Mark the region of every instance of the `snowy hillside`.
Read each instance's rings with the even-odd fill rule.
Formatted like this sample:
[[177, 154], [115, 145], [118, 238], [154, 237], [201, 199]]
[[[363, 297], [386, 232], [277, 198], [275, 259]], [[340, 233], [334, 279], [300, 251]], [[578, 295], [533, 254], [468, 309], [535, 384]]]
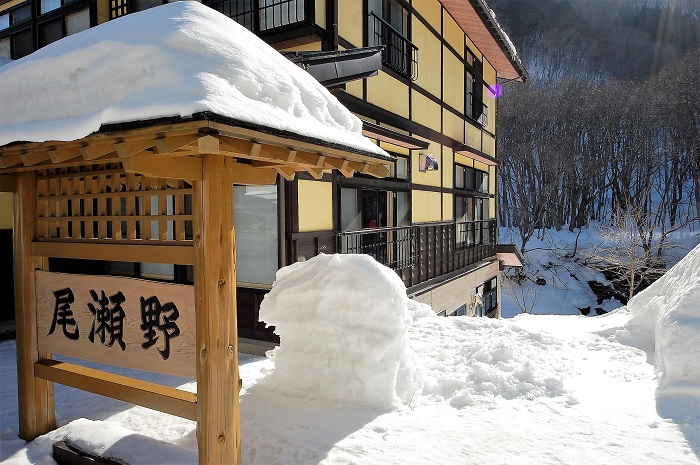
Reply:
[[[269, 315], [277, 315], [283, 342], [278, 355], [287, 349], [289, 360], [240, 356], [244, 387], [241, 398], [242, 455], [244, 463], [254, 465], [407, 464], [411, 465], [481, 463], [510, 464], [637, 464], [700, 465], [700, 413], [685, 394], [664, 389], [664, 376], [678, 387], [680, 382], [697, 390], [697, 354], [690, 351], [683, 357], [667, 334], [684, 322], [683, 339], [696, 348], [700, 347], [697, 303], [700, 262], [700, 246], [662, 281], [632, 301], [631, 306], [600, 317], [523, 315], [499, 320], [463, 317], [443, 318], [426, 311], [425, 307], [410, 304], [398, 289], [392, 289], [390, 275], [374, 262], [325, 256], [286, 269], [276, 292], [291, 299], [272, 300]], [[193, 422], [58, 386], [56, 390], [57, 417], [62, 428], [27, 444], [17, 438], [17, 423], [14, 342], [0, 343], [0, 458], [11, 464], [50, 464], [51, 443], [64, 439], [78, 448], [132, 464], [196, 464], [195, 426]], [[305, 281], [322, 269], [331, 284], [341, 277], [351, 284], [363, 283], [363, 273], [380, 283], [367, 294], [380, 300], [376, 307], [357, 296], [358, 288], [337, 286], [320, 292], [321, 305], [303, 301]], [[355, 399], [318, 394], [341, 391], [359, 380], [380, 390], [395, 389], [408, 378], [415, 392], [401, 402], [358, 402], [369, 395], [359, 388]], [[386, 363], [398, 368], [402, 359], [412, 359], [416, 376], [406, 378], [397, 369], [391, 377], [377, 370]], [[191, 391], [197, 389], [193, 381], [142, 373], [148, 379]], [[352, 321], [369, 333], [363, 338], [343, 341], [340, 329]], [[378, 308], [404, 322], [372, 325]], [[686, 407], [683, 418], [659, 414], [668, 403]], [[667, 375], [656, 376], [653, 351], [663, 354]], [[300, 359], [310, 363], [294, 373], [282, 364]], [[323, 358], [324, 344], [353, 345], [346, 351], [332, 350]], [[284, 317], [284, 309], [310, 324], [294, 325], [294, 318]], [[644, 330], [652, 320], [657, 331], [651, 341]], [[279, 383], [296, 382], [293, 393]], [[388, 285], [382, 298], [375, 290]], [[349, 367], [356, 367], [363, 376], [358, 378]], [[272, 376], [279, 367], [285, 376]], [[295, 342], [285, 349], [285, 338]], [[304, 335], [310, 344], [298, 344]]]
[[[600, 244], [603, 240], [594, 228], [583, 228], [576, 245], [578, 231], [571, 232], [567, 230], [555, 231], [554, 229], [542, 230], [528, 242], [526, 249], [526, 264], [522, 271], [526, 277], [522, 282], [516, 282], [508, 277], [513, 275], [516, 270], [507, 269], [503, 280], [502, 303], [502, 317], [509, 318], [524, 312], [540, 315], [550, 314], [563, 315], [592, 315], [613, 310], [622, 306], [625, 296], [621, 294], [622, 299], [608, 298], [602, 300], [594, 293], [589, 282], [598, 283], [600, 288], [608, 288], [609, 294], [613, 293], [612, 285], [602, 274], [584, 265], [586, 255], [592, 247]], [[667, 252], [668, 266], [673, 266], [700, 242], [700, 232], [696, 230], [684, 229], [676, 232], [670, 237]], [[518, 243], [517, 231], [502, 227], [499, 239], [501, 243]]]

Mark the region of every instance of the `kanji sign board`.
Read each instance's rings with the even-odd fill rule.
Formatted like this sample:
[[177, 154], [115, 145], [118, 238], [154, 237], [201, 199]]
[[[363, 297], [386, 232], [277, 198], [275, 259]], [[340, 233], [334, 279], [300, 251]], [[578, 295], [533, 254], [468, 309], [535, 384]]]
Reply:
[[192, 378], [196, 378], [195, 353], [195, 331], [194, 290], [192, 286], [161, 283], [130, 278], [107, 276], [91, 276], [54, 273], [36, 270], [36, 295], [38, 350], [46, 352], [65, 355], [100, 363]]

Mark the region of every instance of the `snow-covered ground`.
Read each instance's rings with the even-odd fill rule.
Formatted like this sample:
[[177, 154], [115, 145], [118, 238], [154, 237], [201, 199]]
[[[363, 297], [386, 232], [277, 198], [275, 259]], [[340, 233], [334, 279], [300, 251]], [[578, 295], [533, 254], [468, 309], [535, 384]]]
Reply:
[[[557, 232], [553, 229], [541, 230], [527, 243], [524, 272], [529, 278], [521, 285], [514, 284], [504, 277], [502, 295], [502, 317], [509, 318], [522, 313], [524, 308], [529, 313], [540, 315], [581, 315], [580, 309], [590, 308], [589, 313], [595, 315], [595, 309], [599, 308], [605, 311], [611, 311], [624, 305], [617, 300], [611, 299], [598, 303], [596, 296], [589, 286], [587, 281], [595, 281], [605, 285], [610, 285], [609, 281], [600, 273], [582, 264], [588, 251], [603, 242], [595, 227], [583, 229], [578, 238], [578, 246], [576, 254], [572, 254], [579, 230], [571, 232], [565, 229]], [[669, 235], [669, 246], [667, 250], [668, 266], [673, 266], [700, 242], [700, 232], [694, 224], [694, 229], [686, 228]], [[499, 242], [518, 244], [520, 239], [515, 230], [501, 228]], [[540, 278], [540, 284], [535, 283]]]
[[[298, 386], [290, 392], [275, 382], [275, 358], [240, 356], [240, 370], [244, 385], [241, 398], [242, 461], [248, 465], [331, 464], [444, 464], [483, 463], [506, 464], [700, 464], [700, 357], [696, 354], [700, 343], [700, 246], [652, 288], [639, 294], [627, 307], [600, 317], [524, 315], [498, 320], [463, 317], [436, 317], [389, 288], [382, 297], [376, 290], [391, 283], [390, 275], [366, 261], [359, 265], [343, 258], [342, 266], [326, 256], [302, 264], [286, 275], [277, 304], [290, 297], [288, 311], [310, 319], [312, 327], [318, 319], [325, 330], [307, 335], [317, 339], [308, 352], [296, 354], [316, 364], [327, 364], [328, 372], [317, 366], [296, 373]], [[56, 386], [57, 415], [61, 428], [28, 444], [18, 439], [13, 341], [0, 344], [1, 401], [0, 424], [0, 458], [11, 464], [50, 464], [51, 443], [64, 438], [78, 447], [135, 464], [196, 464], [195, 423], [64, 387]], [[349, 402], [326, 394], [353, 381], [354, 373], [341, 367], [361, 367], [364, 377], [371, 366], [380, 367], [387, 361], [366, 352], [366, 360], [356, 360], [357, 350], [348, 351], [351, 361], [344, 358], [343, 351], [330, 350], [326, 358], [318, 356], [324, 342], [332, 345], [351, 315], [365, 329], [373, 327], [368, 318], [377, 316], [365, 301], [356, 306], [356, 288], [323, 292], [323, 305], [312, 305], [302, 298], [306, 280], [325, 269], [327, 275], [345, 273], [346, 278], [379, 282], [367, 293], [381, 300], [377, 305], [405, 322], [375, 326], [376, 338], [357, 339], [355, 350], [371, 346], [389, 358], [389, 365], [400, 368], [402, 357], [412, 360], [414, 393], [403, 401], [362, 404], [362, 390]], [[400, 390], [404, 375], [398, 369], [393, 380], [379, 372], [365, 380]], [[148, 379], [194, 391], [194, 382], [157, 375], [145, 375]], [[281, 328], [283, 351], [286, 334], [297, 341], [303, 326]], [[689, 350], [670, 339], [681, 332]], [[286, 368], [281, 381], [295, 380]], [[322, 310], [340, 317], [314, 315]], [[369, 277], [353, 276], [352, 268]], [[663, 409], [670, 404], [679, 407], [670, 411]], [[269, 315], [282, 314], [268, 308]], [[284, 316], [276, 323], [285, 326]]]

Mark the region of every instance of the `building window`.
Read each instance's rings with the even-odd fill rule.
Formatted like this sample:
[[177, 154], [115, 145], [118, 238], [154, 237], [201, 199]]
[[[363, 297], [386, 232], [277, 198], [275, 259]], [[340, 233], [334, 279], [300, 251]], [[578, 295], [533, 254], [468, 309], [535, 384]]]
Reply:
[[278, 229], [277, 188], [276, 184], [267, 186], [243, 186], [234, 188], [234, 225], [237, 249], [237, 279], [238, 283], [272, 284], [279, 266], [278, 257]]
[[12, 59], [18, 59], [31, 54], [34, 50], [32, 35], [32, 29], [27, 29], [11, 35], [11, 45]]
[[385, 65], [402, 75], [413, 80], [417, 79], [417, 47], [410, 42], [410, 16], [407, 10], [399, 0], [368, 0], [367, 7], [368, 16], [367, 31], [368, 35], [367, 42], [369, 46], [384, 45], [385, 47], [382, 53], [382, 60]]
[[485, 282], [476, 288], [476, 294], [481, 297], [480, 306], [478, 303], [475, 309], [475, 315], [481, 317], [487, 316], [488, 317], [495, 317], [498, 307], [497, 278], [495, 277]]
[[89, 29], [90, 25], [90, 20], [89, 7], [74, 13], [65, 16], [65, 35], [67, 36]]
[[469, 167], [457, 164], [455, 164], [455, 176], [454, 183], [455, 189], [461, 189], [483, 193], [489, 193], [489, 173]]
[[39, 46], [41, 47], [45, 46], [62, 38], [63, 36], [63, 31], [62, 22], [60, 18], [55, 20], [47, 23], [42, 24], [40, 27], [40, 33]]
[[60, 8], [61, 4], [61, 0], [41, 0], [40, 7], [40, 14], [43, 14], [54, 10]]
[[467, 306], [468, 305], [464, 304], [459, 307], [451, 312], [450, 312], [449, 316], [465, 316], [467, 312]]
[[307, 22], [307, 16], [306, 9], [308, 0], [205, 0], [203, 3], [231, 18], [248, 29], [255, 33], [269, 31], [292, 25]]
[[391, 153], [396, 159], [394, 163], [390, 167], [390, 172], [388, 177], [393, 178], [404, 180], [409, 180], [409, 175], [410, 165], [408, 157], [400, 154]]
[[29, 3], [26, 4], [14, 9], [10, 12], [11, 18], [10, 25], [15, 25], [26, 21], [31, 20], [32, 16], [31, 7]]
[[4, 14], [0, 15], [0, 30], [3, 30], [9, 28], [10, 24], [10, 20], [9, 22], [10, 17], [9, 13]]
[[0, 58], [4, 58], [11, 59], [11, 54], [10, 39], [11, 38], [8, 37], [0, 39]]
[[483, 86], [484, 86], [482, 74], [483, 70], [483, 64], [468, 51], [465, 69], [465, 115], [478, 122], [484, 127], [487, 123], [487, 119], [482, 119], [485, 107], [483, 103]]

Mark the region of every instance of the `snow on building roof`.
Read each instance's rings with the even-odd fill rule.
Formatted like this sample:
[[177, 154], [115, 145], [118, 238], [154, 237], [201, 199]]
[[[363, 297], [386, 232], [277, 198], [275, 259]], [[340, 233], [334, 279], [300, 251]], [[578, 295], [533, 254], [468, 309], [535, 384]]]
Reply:
[[314, 139], [387, 158], [388, 154], [362, 135], [362, 122], [348, 110], [324, 87], [305, 71], [289, 61], [252, 33], [231, 19], [197, 2], [176, 2], [120, 18], [52, 43], [30, 55], [0, 67], [0, 146], [18, 141], [35, 142], [76, 140], [98, 131], [102, 125], [170, 117], [185, 117], [204, 112], [267, 129]]

